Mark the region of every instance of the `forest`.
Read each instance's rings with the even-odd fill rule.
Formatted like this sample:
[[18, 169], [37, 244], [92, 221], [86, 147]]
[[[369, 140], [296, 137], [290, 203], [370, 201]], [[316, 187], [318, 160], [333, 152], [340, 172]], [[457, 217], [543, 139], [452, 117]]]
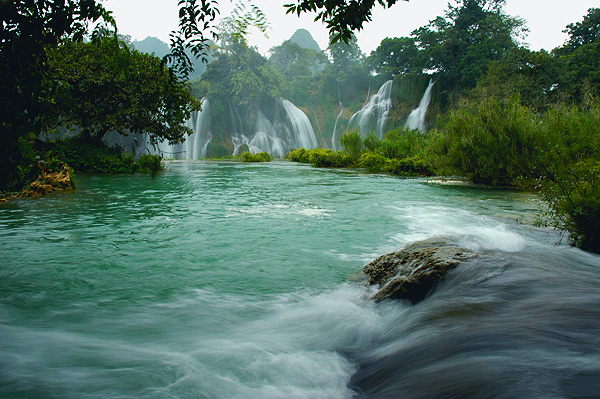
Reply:
[[[0, 190], [5, 193], [18, 191], [35, 181], [42, 170], [62, 168], [65, 164], [77, 172], [90, 173], [156, 171], [161, 168], [161, 157], [170, 158], [174, 155], [160, 150], [184, 141], [194, 130], [186, 123], [195, 113], [211, 111], [210, 138], [206, 138], [202, 158], [242, 156], [242, 160], [271, 160], [273, 155], [318, 166], [362, 168], [370, 172], [409, 176], [419, 175], [459, 176], [477, 184], [538, 192], [545, 205], [539, 222], [567, 231], [574, 246], [600, 253], [600, 8], [592, 8], [580, 19], [565, 27], [569, 40], [551, 51], [532, 51], [521, 44], [528, 30], [523, 19], [505, 14], [501, 0], [460, 0], [449, 5], [445, 13], [404, 37], [385, 38], [371, 55], [363, 54], [351, 32], [358, 27], [333, 11], [320, 14], [322, 20], [341, 18], [340, 30], [332, 29], [331, 44], [322, 51], [305, 36], [288, 39], [264, 57], [245, 42], [246, 14], [226, 19], [218, 26], [214, 41], [202, 37], [186, 53], [181, 46], [193, 32], [171, 43], [173, 51], [163, 58], [136, 50], [128, 38], [117, 34], [112, 16], [94, 2], [73, 2], [64, 12], [65, 19], [34, 18], [16, 10], [1, 13], [6, 20], [1, 33], [2, 125], [0, 148]], [[353, 118], [386, 82], [390, 82], [390, 100], [381, 127], [353, 123]], [[257, 126], [282, 127], [299, 111], [309, 120], [314, 135], [295, 142], [267, 134], [258, 141]], [[419, 126], [410, 126], [406, 121], [429, 89], [430, 102]], [[103, 21], [85, 41], [86, 32], [76, 19], [81, 17]], [[196, 55], [209, 61], [202, 76], [192, 75], [192, 61]], [[115, 134], [128, 137], [134, 151], [108, 145]], [[20, 34], [28, 29], [40, 33], [27, 38]], [[56, 141], [66, 131], [78, 133]], [[301, 2], [291, 11], [305, 11]], [[207, 9], [203, 16], [215, 19]], [[249, 19], [260, 26], [261, 18]], [[270, 154], [252, 157], [263, 150]]]

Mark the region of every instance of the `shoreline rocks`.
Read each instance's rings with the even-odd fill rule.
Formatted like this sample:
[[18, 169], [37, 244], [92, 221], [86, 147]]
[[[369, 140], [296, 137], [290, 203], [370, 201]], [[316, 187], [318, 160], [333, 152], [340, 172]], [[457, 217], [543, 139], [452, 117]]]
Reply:
[[40, 166], [41, 171], [36, 180], [32, 182], [29, 186], [25, 188], [20, 192], [15, 194], [0, 198], [0, 202], [4, 202], [21, 197], [37, 197], [56, 192], [74, 189], [75, 185], [70, 169], [66, 164], [62, 163], [58, 167], [56, 172], [49, 172], [45, 167]]
[[462, 262], [478, 255], [467, 249], [451, 244], [447, 238], [439, 237], [410, 244], [400, 250], [379, 257], [364, 267], [363, 272], [369, 279], [369, 285], [378, 284], [381, 289], [371, 298], [377, 302], [387, 299], [406, 299], [416, 304], [425, 298], [445, 276], [448, 272], [456, 267]]

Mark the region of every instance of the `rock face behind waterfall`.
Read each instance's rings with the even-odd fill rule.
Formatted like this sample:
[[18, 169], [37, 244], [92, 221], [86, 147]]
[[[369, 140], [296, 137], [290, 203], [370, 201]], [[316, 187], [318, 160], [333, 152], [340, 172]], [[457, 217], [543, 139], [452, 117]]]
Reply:
[[377, 301], [388, 299], [408, 299], [414, 304], [424, 299], [427, 295], [448, 272], [464, 261], [477, 255], [466, 249], [452, 245], [442, 238], [436, 238], [410, 244], [401, 250], [381, 256], [364, 267], [363, 271], [369, 278], [369, 284], [379, 284], [380, 290], [371, 298]]

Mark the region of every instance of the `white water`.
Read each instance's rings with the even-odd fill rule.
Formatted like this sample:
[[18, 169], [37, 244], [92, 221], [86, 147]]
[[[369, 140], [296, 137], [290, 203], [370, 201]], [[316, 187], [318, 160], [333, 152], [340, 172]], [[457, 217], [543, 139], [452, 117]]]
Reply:
[[306, 114], [289, 101], [283, 98], [279, 98], [278, 101], [285, 111], [286, 116], [290, 123], [292, 128], [293, 137], [293, 141], [292, 145], [296, 148], [300, 148], [311, 149], [316, 147], [317, 143], [313, 128]]
[[[186, 137], [183, 142], [172, 145], [165, 141], [159, 143], [156, 149], [150, 152], [157, 154], [162, 154], [165, 158], [178, 159], [188, 159], [195, 160], [207, 157], [206, 156], [208, 145], [212, 139], [212, 134], [210, 128], [210, 101], [206, 98], [202, 98], [202, 107], [200, 111], [195, 111], [191, 114], [191, 118], [185, 124], [192, 129], [193, 133]], [[147, 144], [148, 148], [151, 145]]]
[[332, 135], [332, 149], [337, 152], [338, 148], [337, 144], [338, 144], [339, 140], [336, 133], [337, 133], [337, 128], [338, 122], [343, 113], [344, 109], [344, 106], [341, 100], [341, 94], [339, 88], [339, 83], [338, 86], [338, 99], [340, 110], [336, 118]]
[[389, 112], [392, 107], [392, 97], [391, 99], [393, 80], [389, 80], [381, 86], [377, 93], [371, 96], [361, 109], [350, 118], [348, 125], [348, 130], [359, 129], [362, 136], [364, 137], [373, 132], [381, 139], [383, 136], [385, 125]]
[[260, 109], [257, 113], [255, 133], [249, 137], [242, 133], [232, 135], [232, 141], [234, 145], [234, 155], [239, 155], [241, 147], [245, 144], [251, 153], [266, 152], [277, 157], [283, 157], [290, 149], [299, 148], [311, 149], [317, 147], [317, 141], [311, 124], [305, 113], [288, 100], [280, 98], [277, 101], [273, 119], [268, 119]]
[[425, 118], [427, 111], [429, 105], [431, 100], [431, 95], [434, 82], [431, 78], [430, 81], [419, 104], [419, 106], [412, 111], [409, 116], [405, 125], [405, 129], [411, 129], [409, 130], [418, 129], [422, 134], [425, 130]]

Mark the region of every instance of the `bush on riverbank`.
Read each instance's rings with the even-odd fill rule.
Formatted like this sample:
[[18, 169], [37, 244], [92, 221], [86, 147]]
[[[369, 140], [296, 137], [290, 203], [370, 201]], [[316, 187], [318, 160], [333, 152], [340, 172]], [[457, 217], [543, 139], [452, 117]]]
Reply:
[[438, 128], [425, 134], [400, 129], [388, 132], [382, 140], [370, 135], [363, 139], [358, 132], [346, 132], [341, 139], [344, 150], [336, 152], [323, 149], [300, 149], [291, 151], [287, 158], [293, 161], [308, 163], [318, 166], [363, 168], [372, 173], [387, 173], [400, 176], [415, 175], [458, 175], [466, 177], [475, 183], [492, 186], [534, 189], [549, 206], [542, 223], [568, 231], [571, 243], [583, 249], [600, 253], [600, 104], [592, 103], [586, 106], [554, 106], [542, 114], [522, 105], [516, 96], [507, 102], [492, 100], [465, 102], [457, 109], [449, 111]]
[[418, 156], [414, 155], [401, 158], [389, 158], [382, 154], [409, 154], [409, 151], [398, 151], [392, 152], [389, 148], [400, 147], [393, 143], [393, 139], [385, 139], [381, 141], [374, 136], [369, 136], [363, 140], [358, 133], [353, 133], [344, 134], [341, 140], [342, 144], [348, 145], [350, 149], [344, 148], [344, 151], [334, 151], [330, 149], [313, 149], [307, 150], [303, 148], [293, 150], [287, 155], [286, 159], [296, 162], [309, 163], [317, 167], [342, 167], [361, 168], [373, 173], [385, 173], [400, 176], [431, 175], [432, 171], [424, 160]]
[[458, 174], [467, 177], [474, 182], [495, 186], [524, 187], [535, 189], [548, 207], [541, 223], [568, 231], [571, 244], [590, 251], [600, 252], [600, 104], [591, 104], [587, 106], [556, 106], [541, 114], [520, 104], [516, 97], [506, 104], [491, 100], [465, 105], [459, 109], [450, 111], [438, 130], [432, 131], [426, 154], [429, 161], [441, 174]]
[[451, 175], [455, 174], [464, 176], [475, 183], [496, 186], [514, 186], [518, 180], [536, 178], [536, 161], [539, 157], [542, 129], [539, 119], [534, 111], [519, 104], [516, 98], [506, 105], [494, 100], [475, 103], [465, 103], [461, 108], [450, 111], [437, 130], [431, 131], [426, 155], [430, 161], [441, 174]]
[[58, 140], [54, 142], [49, 142], [35, 141], [34, 148], [37, 154], [43, 159], [59, 159], [66, 163], [77, 172], [90, 173], [155, 173], [163, 168], [162, 158], [157, 155], [143, 154], [137, 159], [132, 155], [123, 151], [120, 147], [111, 147], [100, 141], [90, 141], [80, 136], [78, 136], [64, 140]]
[[238, 158], [244, 162], [269, 162], [273, 160], [272, 156], [266, 152], [262, 152], [254, 154], [248, 151], [244, 151]]

